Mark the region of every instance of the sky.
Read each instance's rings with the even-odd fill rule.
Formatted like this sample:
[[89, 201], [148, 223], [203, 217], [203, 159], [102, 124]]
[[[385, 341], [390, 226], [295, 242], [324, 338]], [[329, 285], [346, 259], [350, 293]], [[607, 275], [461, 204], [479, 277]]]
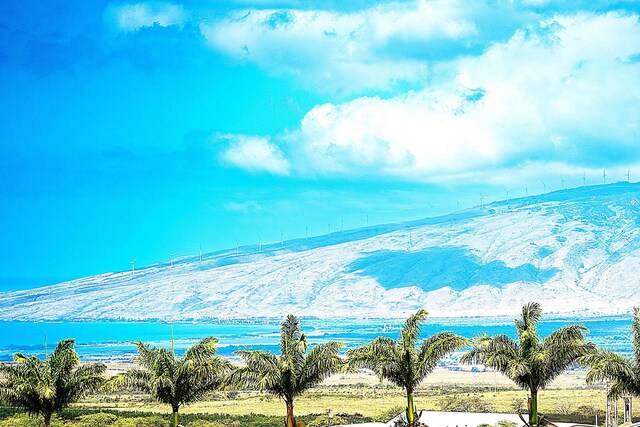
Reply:
[[497, 200], [581, 185], [599, 183], [631, 179], [640, 177], [640, 5], [637, 1], [467, 0], [363, 1], [268, 0], [150, 1], [4, 1], [0, 4], [0, 291], [40, 286], [84, 276], [128, 269], [133, 258], [138, 268], [181, 256], [258, 243], [443, 214], [479, 205], [480, 199]]

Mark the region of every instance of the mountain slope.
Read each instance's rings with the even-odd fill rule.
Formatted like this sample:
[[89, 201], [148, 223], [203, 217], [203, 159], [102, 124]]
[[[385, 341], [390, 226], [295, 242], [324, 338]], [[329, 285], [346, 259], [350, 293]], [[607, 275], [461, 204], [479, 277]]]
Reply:
[[525, 301], [542, 301], [547, 312], [562, 314], [615, 314], [627, 311], [640, 301], [640, 238], [638, 223], [640, 208], [640, 184], [618, 183], [558, 191], [543, 195], [505, 201], [451, 215], [398, 224], [371, 227], [307, 239], [301, 239], [275, 244], [240, 248], [240, 252], [224, 251], [205, 256], [202, 262], [193, 258], [183, 258], [172, 266], [157, 265], [136, 271], [104, 274], [37, 289], [0, 293], [0, 320], [55, 320], [124, 319], [202, 320], [218, 318], [279, 317], [291, 312], [304, 316], [333, 317], [401, 317], [410, 311], [425, 306], [433, 315], [458, 316], [514, 314]]

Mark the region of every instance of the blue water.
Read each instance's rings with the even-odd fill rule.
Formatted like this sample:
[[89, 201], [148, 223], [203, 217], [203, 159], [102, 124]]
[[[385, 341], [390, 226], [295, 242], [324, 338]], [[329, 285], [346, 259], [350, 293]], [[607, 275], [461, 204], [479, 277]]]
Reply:
[[[58, 323], [50, 322], [0, 322], [0, 361], [10, 361], [15, 351], [31, 355], [43, 355], [45, 335], [49, 352], [60, 339], [75, 338], [77, 350], [83, 360], [130, 361], [135, 355], [135, 348], [130, 342], [140, 340], [155, 346], [170, 347], [172, 328], [177, 353], [181, 354], [193, 343], [206, 336], [214, 336], [220, 339], [219, 353], [224, 356], [232, 357], [235, 350], [249, 348], [278, 352], [279, 326], [278, 322], [262, 323], [180, 323], [110, 322]], [[397, 319], [335, 320], [301, 319], [302, 328], [312, 344], [332, 340], [343, 341], [347, 349], [362, 344], [378, 336], [396, 337], [404, 320]], [[571, 318], [542, 321], [538, 330], [544, 336], [564, 325], [575, 323], [585, 324], [590, 330], [589, 339], [601, 347], [627, 354], [631, 353], [631, 342], [630, 317], [605, 317], [586, 319]], [[448, 329], [469, 338], [485, 333], [491, 335], [504, 333], [514, 337], [513, 319], [501, 318], [442, 319], [432, 318], [423, 327], [423, 337]]]

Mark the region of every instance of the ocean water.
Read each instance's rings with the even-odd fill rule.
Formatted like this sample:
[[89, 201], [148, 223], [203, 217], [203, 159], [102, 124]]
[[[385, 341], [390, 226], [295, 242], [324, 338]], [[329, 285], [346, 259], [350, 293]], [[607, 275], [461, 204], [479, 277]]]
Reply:
[[[176, 351], [180, 355], [196, 341], [208, 336], [214, 336], [220, 340], [219, 353], [224, 356], [233, 358], [234, 351], [241, 349], [258, 349], [278, 352], [279, 323], [275, 321], [257, 321], [253, 323], [246, 322], [188, 323], [117, 322], [0, 322], [0, 361], [10, 361], [14, 353], [19, 352], [29, 355], [44, 355], [45, 340], [50, 352], [58, 341], [65, 338], [75, 338], [77, 351], [83, 361], [131, 361], [137, 352], [132, 342], [140, 340], [157, 347], [171, 347], [172, 330]], [[378, 336], [396, 337], [403, 323], [403, 319], [367, 319], [363, 320], [347, 319], [301, 319], [302, 329], [311, 344], [334, 340], [343, 342], [347, 350], [369, 341]], [[568, 318], [541, 321], [539, 328], [541, 335], [545, 336], [561, 326], [577, 323], [587, 326], [590, 331], [588, 338], [600, 347], [628, 354], [632, 351], [631, 342], [630, 317], [603, 317], [586, 319]], [[422, 329], [423, 337], [442, 331], [452, 331], [466, 337], [471, 338], [485, 333], [489, 335], [504, 334], [516, 336], [512, 318], [478, 318], [446, 319], [430, 318]]]

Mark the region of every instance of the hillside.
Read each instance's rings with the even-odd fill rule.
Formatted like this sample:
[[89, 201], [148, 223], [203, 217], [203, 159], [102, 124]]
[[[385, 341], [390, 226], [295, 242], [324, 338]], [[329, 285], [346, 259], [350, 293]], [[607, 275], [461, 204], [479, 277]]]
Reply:
[[0, 320], [56, 320], [125, 319], [202, 320], [220, 318], [280, 317], [291, 312], [303, 316], [334, 317], [400, 317], [423, 306], [437, 316], [490, 316], [516, 313], [523, 302], [534, 300], [542, 302], [547, 312], [559, 314], [615, 314], [627, 311], [640, 301], [640, 236], [638, 224], [640, 209], [640, 184], [618, 183], [558, 191], [542, 195], [504, 201], [450, 215], [404, 223], [370, 227], [324, 236], [264, 245], [261, 251], [256, 245], [205, 255], [201, 262], [196, 258], [184, 258], [172, 265], [156, 265], [133, 272], [108, 273], [37, 289], [0, 293]]

